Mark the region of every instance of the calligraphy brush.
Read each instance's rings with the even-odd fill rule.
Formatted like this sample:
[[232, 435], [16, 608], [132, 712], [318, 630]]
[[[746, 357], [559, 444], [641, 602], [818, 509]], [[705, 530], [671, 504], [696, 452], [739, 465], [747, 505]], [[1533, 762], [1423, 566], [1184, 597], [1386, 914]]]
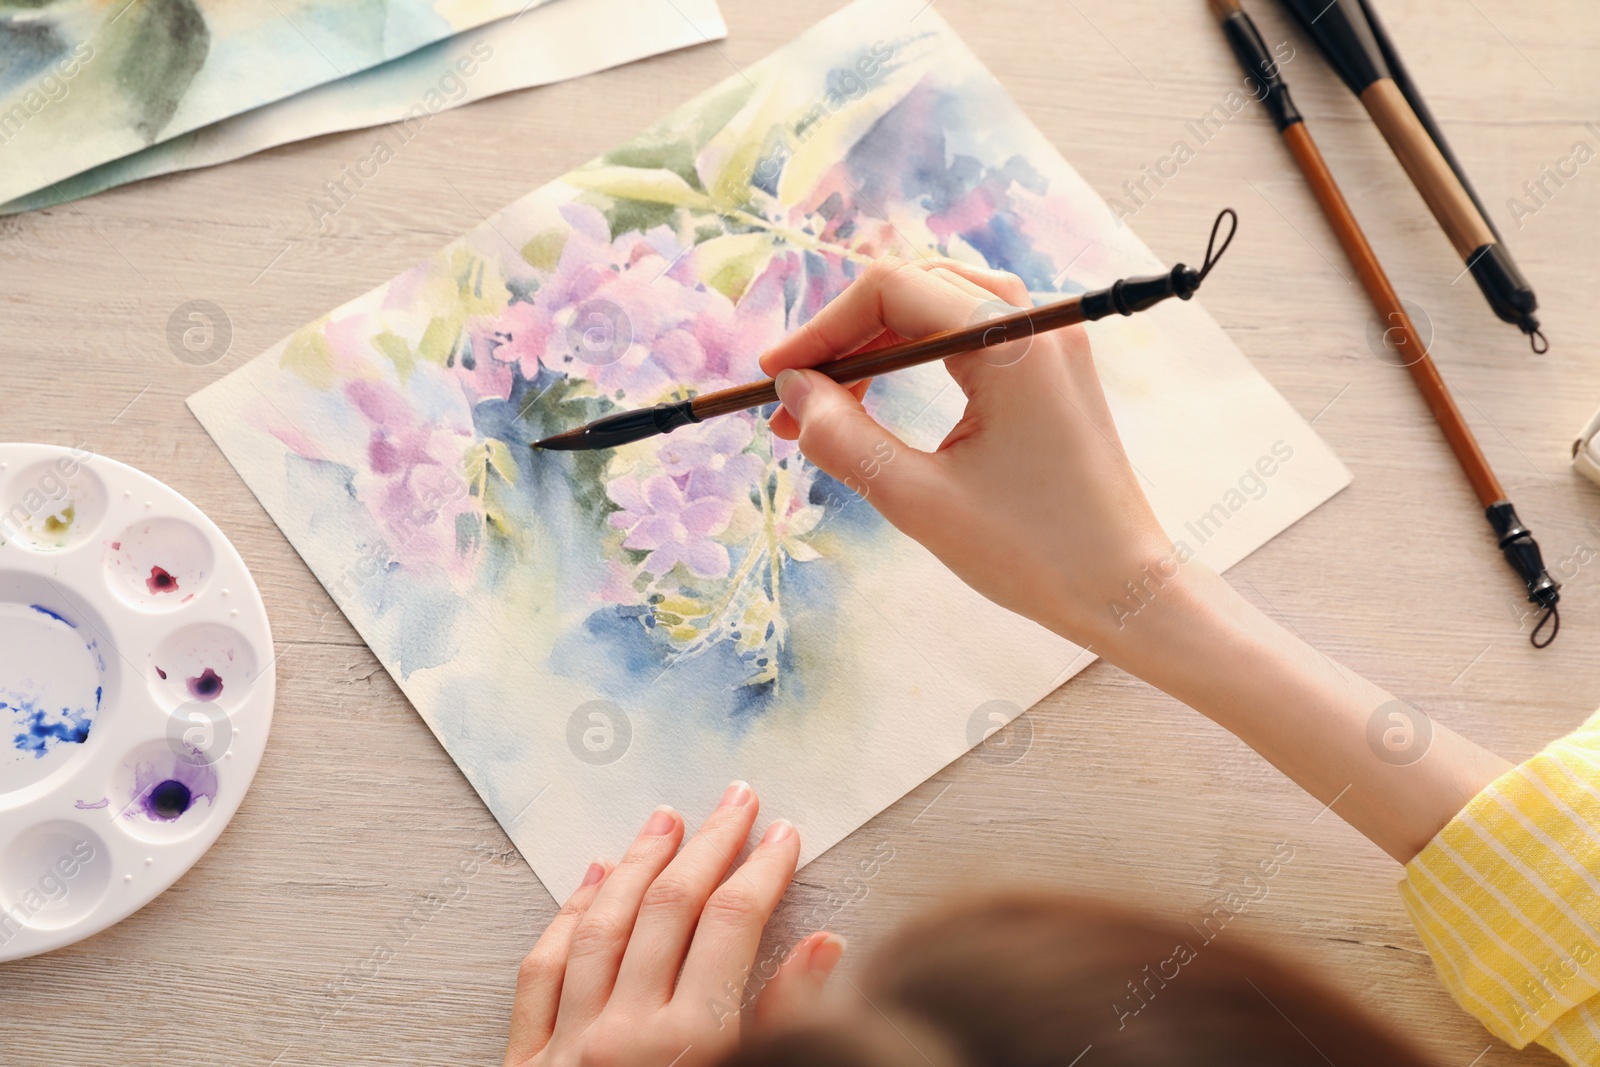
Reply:
[[[1237, 229], [1237, 214], [1229, 207], [1215, 219], [1203, 264], [1199, 270], [1179, 264], [1166, 274], [1122, 279], [1102, 289], [910, 341], [825, 362], [812, 368], [842, 385], [964, 353], [1030, 339], [1035, 334], [1116, 314], [1128, 316], [1175, 296], [1186, 301], [1193, 295], [1230, 243]], [[764, 406], [778, 401], [773, 378], [699, 395], [685, 400], [609, 415], [582, 427], [532, 443], [534, 448], [563, 451], [611, 448], [657, 435], [712, 417]], [[1216, 242], [1224, 218], [1232, 223], [1219, 248]]]
[[[1483, 507], [1505, 558], [1526, 585], [1528, 600], [1545, 611], [1529, 638], [1536, 647], [1547, 647], [1559, 630], [1559, 585], [1544, 567], [1539, 546], [1518, 517], [1454, 401], [1401, 302], [1292, 101], [1275, 62], [1257, 28], [1237, 0], [1207, 0], [1242, 66], [1264, 86], [1259, 98], [1266, 107], [1363, 284], [1382, 321], [1398, 336], [1396, 347], [1408, 357], [1406, 365]], [[1540, 643], [1539, 636], [1546, 623], [1553, 623], [1549, 638]]]
[[1400, 59], [1398, 52], [1367, 0], [1281, 0], [1315, 41], [1346, 86], [1358, 97], [1455, 248], [1497, 316], [1528, 334], [1535, 353], [1549, 348], [1534, 314], [1537, 298], [1515, 263]]

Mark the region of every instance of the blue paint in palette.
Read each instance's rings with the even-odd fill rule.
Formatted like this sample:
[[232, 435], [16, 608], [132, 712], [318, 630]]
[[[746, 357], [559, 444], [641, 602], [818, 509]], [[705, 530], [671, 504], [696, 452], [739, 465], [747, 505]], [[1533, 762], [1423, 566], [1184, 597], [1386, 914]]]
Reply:
[[60, 614], [50, 609], [38, 604], [29, 605], [33, 610], [65, 624], [71, 628], [76, 629], [76, 624]]
[[47, 708], [40, 708], [30, 700], [13, 698], [9, 701], [0, 700], [0, 710], [12, 710], [19, 731], [14, 737], [14, 747], [20, 751], [29, 752], [36, 758], [42, 758], [55, 743], [82, 743], [88, 739], [92, 722], [92, 714], [82, 708], [74, 710], [64, 707], [57, 713]]
[[104, 665], [93, 640], [85, 641], [73, 619], [44, 603], [6, 604], [3, 640], [6, 646], [0, 681], [0, 738], [8, 737], [15, 752], [40, 760], [62, 746], [86, 743], [104, 698], [104, 685], [94, 684], [92, 705], [88, 687], [93, 672], [104, 673]]

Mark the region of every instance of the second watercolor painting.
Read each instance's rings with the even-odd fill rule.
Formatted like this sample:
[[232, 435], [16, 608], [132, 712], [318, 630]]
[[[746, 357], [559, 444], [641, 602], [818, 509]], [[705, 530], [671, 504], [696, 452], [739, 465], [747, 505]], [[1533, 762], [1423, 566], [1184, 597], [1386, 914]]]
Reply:
[[[763, 412], [729, 416], [607, 453], [534, 454], [528, 442], [610, 412], [758, 379], [758, 355], [832, 299], [876, 256], [941, 254], [1017, 273], [1040, 302], [1162, 267], [1025, 118], [991, 75], [926, 4], [862, 0], [678, 110], [631, 142], [521, 199], [414, 269], [316, 321], [190, 401], [194, 411], [431, 727], [553, 893], [563, 899], [594, 856], [618, 855], [651, 807], [671, 802], [695, 821], [734, 777], [750, 780], [764, 797], [763, 819], [792, 818], [811, 860], [1091, 661], [1090, 655], [981, 599], [871, 508], [871, 468], [850, 486], [826, 476], [768, 430]], [[1092, 333], [1115, 416], [1164, 524], [1177, 536], [1197, 516], [1211, 520], [1189, 547], [1214, 567], [1228, 567], [1345, 485], [1346, 470], [1197, 305], [1175, 305]], [[935, 365], [878, 381], [867, 403], [912, 445], [934, 446], [960, 415], [962, 395]], [[1275, 457], [1271, 493], [1244, 498], [1236, 486], [1263, 456]]]

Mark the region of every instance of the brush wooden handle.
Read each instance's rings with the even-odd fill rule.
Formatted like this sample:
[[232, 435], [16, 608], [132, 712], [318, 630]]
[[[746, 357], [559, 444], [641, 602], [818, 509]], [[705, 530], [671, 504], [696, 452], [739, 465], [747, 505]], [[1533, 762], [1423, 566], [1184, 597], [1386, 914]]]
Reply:
[[1426, 130], [1395, 82], [1389, 78], [1379, 78], [1361, 92], [1359, 98], [1464, 262], [1469, 262], [1478, 250], [1495, 242], [1495, 236], [1456, 174]]
[[[973, 351], [1031, 339], [1034, 334], [1088, 321], [1081, 296], [1034, 308], [1022, 309], [1007, 315], [879, 349], [839, 358], [810, 368], [845, 386], [890, 372]], [[703, 394], [692, 399], [692, 411], [700, 419], [762, 406], [778, 401], [774, 380], [770, 379]]]
[[1427, 349], [1377, 258], [1304, 123], [1296, 123], [1281, 131], [1284, 140], [1304, 175], [1347, 256], [1357, 272], [1384, 327], [1399, 332], [1400, 340], [1396, 347], [1405, 355], [1407, 368], [1481, 503], [1486, 507], [1504, 500], [1504, 492], [1453, 399]]

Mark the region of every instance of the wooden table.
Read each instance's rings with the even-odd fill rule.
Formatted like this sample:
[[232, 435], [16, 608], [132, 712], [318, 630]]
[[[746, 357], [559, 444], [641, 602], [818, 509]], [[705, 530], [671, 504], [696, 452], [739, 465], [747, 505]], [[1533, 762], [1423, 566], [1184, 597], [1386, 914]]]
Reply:
[[[517, 196], [625, 139], [683, 100], [777, 47], [838, 5], [833, 0], [729, 1], [727, 41], [439, 115], [319, 233], [307, 201], [371, 148], [371, 133], [333, 135], [0, 223], [0, 439], [82, 444], [163, 478], [210, 513], [244, 554], [265, 595], [279, 649], [277, 723], [254, 787], [218, 845], [170, 891], [123, 923], [74, 947], [0, 967], [0, 1064], [498, 1064], [517, 962], [556, 907], [455, 767], [185, 407], [183, 399], [326, 310], [385, 281]], [[1541, 299], [1552, 350], [1540, 358], [1491, 314], [1358, 104], [1275, 7], [1254, 4], [1268, 43], [1294, 42], [1286, 76], [1390, 273], [1435, 332], [1435, 355], [1496, 469], [1566, 584], [1562, 637], [1544, 653], [1529, 648], [1514, 580], [1495, 552], [1476, 504], [1405, 372], [1374, 355], [1369, 306], [1266, 117], [1254, 106], [1231, 121], [1139, 209], [1131, 224], [1163, 259], [1195, 258], [1196, 223], [1231, 203], [1246, 217], [1249, 239], [1206, 286], [1205, 303], [1241, 347], [1354, 470], [1355, 484], [1230, 572], [1242, 593], [1319, 647], [1502, 755], [1522, 759], [1600, 704], [1600, 492], [1568, 469], [1570, 440], [1599, 402], [1600, 162], [1589, 162], [1541, 207], [1521, 187], [1582, 142], [1600, 150], [1600, 25], [1591, 0], [1383, 0], [1387, 23]], [[1098, 663], [1027, 714], [1030, 748], [1012, 765], [970, 756], [950, 766], [801, 873], [767, 940], [772, 947], [794, 938], [800, 913], [831, 908], [857, 962], [900, 918], [961, 887], [1036, 884], [1135, 898], [1178, 917], [1200, 916], [1282, 841], [1295, 857], [1223, 936], [1272, 942], [1327, 976], [1451, 1065], [1554, 1062], [1495, 1042], [1445, 994], [1397, 899], [1395, 864], [1219, 728], [1120, 671]], [[941, 0], [937, 9], [993, 68], [1027, 114], [1105, 196], [1163, 156], [1241, 77], [1202, 2]], [[205, 368], [179, 362], [166, 342], [170, 312], [193, 298], [221, 304], [234, 331], [228, 356]], [[463, 858], [482, 860], [463, 897], [403, 935], [397, 925]], [[894, 858], [862, 886], [844, 881], [875, 849]], [[368, 962], [383, 940], [399, 946], [386, 962]], [[1508, 196], [1540, 209], [1514, 220]]]

